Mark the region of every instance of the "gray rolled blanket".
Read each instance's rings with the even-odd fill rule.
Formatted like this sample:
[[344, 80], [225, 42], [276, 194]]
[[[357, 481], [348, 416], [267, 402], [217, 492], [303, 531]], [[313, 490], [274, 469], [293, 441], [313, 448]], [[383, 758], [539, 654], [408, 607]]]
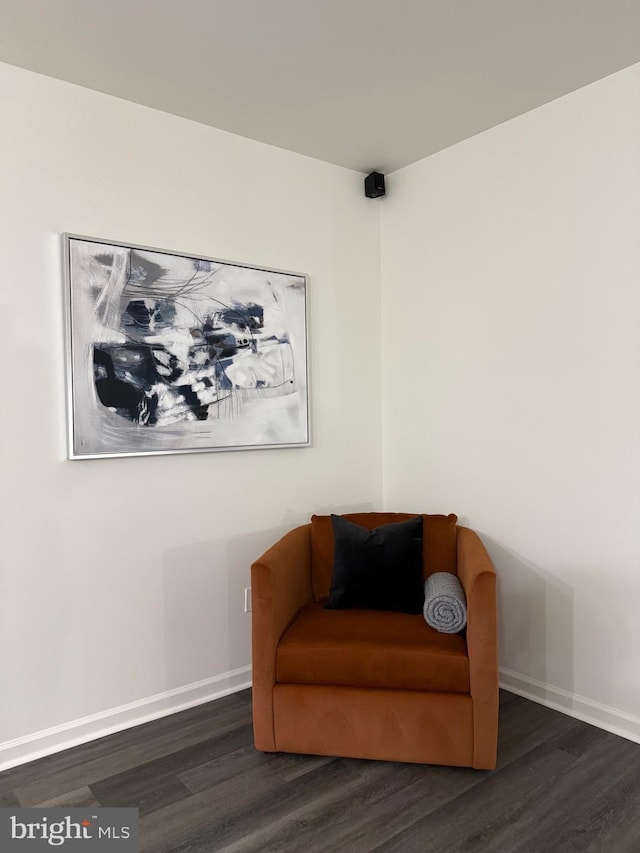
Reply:
[[424, 583], [425, 599], [423, 611], [426, 623], [441, 633], [456, 633], [462, 631], [466, 624], [467, 615], [465, 595], [461, 584], [457, 576], [448, 572], [439, 572], [431, 575]]

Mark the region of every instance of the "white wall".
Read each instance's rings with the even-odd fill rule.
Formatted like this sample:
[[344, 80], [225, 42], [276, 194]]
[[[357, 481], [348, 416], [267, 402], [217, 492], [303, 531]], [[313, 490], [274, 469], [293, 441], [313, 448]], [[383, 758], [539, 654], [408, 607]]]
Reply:
[[[313, 511], [381, 506], [380, 372], [377, 348], [380, 326], [379, 207], [362, 197], [362, 175], [9, 66], [0, 65], [0, 230], [2, 409], [0, 671], [3, 698], [0, 716], [0, 764], [94, 731], [246, 683], [250, 661], [250, 617], [243, 613], [243, 588], [249, 585], [249, 564], [285, 530], [306, 521]], [[69, 462], [65, 458], [64, 363], [60, 233], [66, 231], [304, 272], [309, 275], [313, 448]], [[64, 730], [33, 741], [33, 734], [57, 725]], [[93, 715], [99, 718], [66, 730], [67, 723]]]
[[504, 684], [640, 739], [640, 618], [640, 179], [640, 66], [635, 66], [391, 175], [382, 218], [383, 342], [383, 451], [385, 507], [454, 512], [483, 536], [499, 572], [501, 660]]
[[[636, 614], [640, 590], [640, 291], [639, 66], [629, 69], [391, 175], [383, 203], [362, 198], [361, 175], [15, 68], [0, 64], [0, 346], [3, 391], [0, 496], [0, 765], [243, 684], [249, 676], [249, 617], [241, 611], [250, 562], [282, 532], [319, 510], [381, 507], [435, 511], [455, 511], [484, 537], [500, 575], [501, 656], [505, 684], [640, 739], [640, 622]], [[66, 462], [60, 237], [63, 230], [305, 272], [310, 275], [313, 448], [307, 449]], [[382, 248], [383, 325], [380, 331], [380, 244]], [[370, 343], [382, 338], [382, 367]], [[176, 507], [168, 518], [167, 492]]]

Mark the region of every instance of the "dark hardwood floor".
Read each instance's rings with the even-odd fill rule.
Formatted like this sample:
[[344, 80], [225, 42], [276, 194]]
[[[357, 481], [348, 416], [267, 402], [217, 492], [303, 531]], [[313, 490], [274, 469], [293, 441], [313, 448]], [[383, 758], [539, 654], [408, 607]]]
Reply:
[[640, 746], [513, 695], [501, 693], [499, 763], [496, 772], [346, 759], [259, 753], [252, 746], [250, 690], [0, 773], [0, 805], [134, 806], [140, 809], [141, 851], [195, 853], [199, 851], [290, 851], [294, 853], [330, 853], [486, 851], [492, 853], [567, 853], [575, 851], [640, 853]]

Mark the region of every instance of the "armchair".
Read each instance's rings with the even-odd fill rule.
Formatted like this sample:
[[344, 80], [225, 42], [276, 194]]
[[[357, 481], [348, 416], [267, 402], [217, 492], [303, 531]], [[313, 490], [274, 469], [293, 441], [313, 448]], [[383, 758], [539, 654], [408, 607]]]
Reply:
[[[460, 579], [467, 598], [467, 626], [464, 634], [440, 634], [426, 625], [423, 616], [385, 611], [323, 609], [330, 587], [333, 541], [329, 516], [312, 516], [312, 521], [289, 532], [252, 565], [253, 720], [255, 745], [259, 750], [328, 755], [494, 769], [496, 761], [498, 706], [495, 570], [478, 536], [472, 530], [456, 525], [456, 516], [424, 515], [423, 565], [425, 577], [436, 571], [454, 571]], [[402, 513], [362, 513], [343, 516], [370, 529], [416, 516]]]

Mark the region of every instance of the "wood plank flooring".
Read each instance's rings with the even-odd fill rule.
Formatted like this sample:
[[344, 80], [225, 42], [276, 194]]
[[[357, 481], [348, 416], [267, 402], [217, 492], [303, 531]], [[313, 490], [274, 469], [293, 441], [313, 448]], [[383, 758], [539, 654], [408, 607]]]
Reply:
[[640, 746], [506, 692], [501, 693], [499, 761], [495, 773], [466, 769], [256, 752], [252, 744], [251, 691], [244, 692], [0, 773], [0, 806], [134, 806], [140, 810], [141, 851], [152, 853], [268, 853], [392, 853], [461, 853], [466, 850], [484, 853], [640, 853]]

